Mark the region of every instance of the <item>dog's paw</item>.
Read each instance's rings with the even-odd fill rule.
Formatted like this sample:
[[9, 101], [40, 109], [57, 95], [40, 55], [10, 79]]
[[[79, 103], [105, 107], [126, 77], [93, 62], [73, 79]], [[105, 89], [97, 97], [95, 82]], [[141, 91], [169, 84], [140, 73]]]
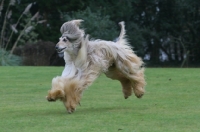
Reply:
[[129, 96], [124, 96], [125, 99], [128, 99]]
[[56, 100], [50, 97], [46, 96], [46, 99], [50, 102], [56, 101]]
[[141, 97], [145, 94], [140, 94], [135, 96], [138, 98], [143, 98]]
[[132, 95], [132, 91], [127, 91], [123, 90], [125, 100], [126, 99], [128, 99], [128, 97]]
[[67, 108], [67, 112], [70, 114], [71, 114], [76, 111], [76, 108]]
[[145, 91], [143, 90], [145, 89], [142, 88], [138, 89], [134, 89], [135, 96], [138, 98], [142, 98], [142, 96], [143, 96]]

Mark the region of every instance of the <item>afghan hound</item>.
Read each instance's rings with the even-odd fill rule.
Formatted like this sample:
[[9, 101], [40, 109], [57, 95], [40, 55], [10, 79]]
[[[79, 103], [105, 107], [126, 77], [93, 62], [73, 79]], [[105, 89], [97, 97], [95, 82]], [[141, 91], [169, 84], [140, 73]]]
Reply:
[[145, 90], [144, 88], [146, 84], [144, 77], [144, 71], [143, 62], [141, 58], [137, 56], [131, 48], [125, 36], [125, 25], [123, 21], [118, 24], [121, 26], [121, 32], [116, 42], [111, 41], [99, 40], [89, 40], [88, 35], [85, 35], [84, 30], [78, 28], [83, 20], [73, 20], [63, 24], [60, 30], [62, 34], [59, 41], [55, 47], [58, 53], [64, 53], [65, 67], [63, 71], [61, 76], [53, 78], [52, 83], [52, 89], [48, 93], [47, 97], [46, 97], [48, 101], [55, 101], [59, 98], [63, 102], [68, 112], [71, 113], [75, 111], [76, 107], [80, 102], [83, 91], [90, 85], [94, 82], [94, 81], [101, 73], [105, 73], [107, 77], [115, 80], [119, 80], [122, 86], [122, 90], [125, 100], [134, 93], [136, 97], [141, 98], [144, 94]]

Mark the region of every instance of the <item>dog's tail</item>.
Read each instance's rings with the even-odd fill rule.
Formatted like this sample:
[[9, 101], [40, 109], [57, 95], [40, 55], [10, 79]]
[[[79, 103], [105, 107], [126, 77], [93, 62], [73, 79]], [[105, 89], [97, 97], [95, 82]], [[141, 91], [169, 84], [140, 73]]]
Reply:
[[121, 26], [121, 31], [119, 36], [116, 42], [116, 43], [123, 44], [127, 44], [128, 43], [125, 37], [126, 37], [125, 33], [126, 35], [125, 25], [124, 21], [120, 22], [119, 21], [120, 28]]

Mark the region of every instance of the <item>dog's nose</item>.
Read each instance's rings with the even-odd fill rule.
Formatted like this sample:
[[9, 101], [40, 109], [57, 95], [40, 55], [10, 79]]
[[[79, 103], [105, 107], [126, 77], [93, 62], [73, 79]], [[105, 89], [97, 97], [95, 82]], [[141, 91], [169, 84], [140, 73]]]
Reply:
[[56, 45], [55, 48], [57, 50], [60, 48]]

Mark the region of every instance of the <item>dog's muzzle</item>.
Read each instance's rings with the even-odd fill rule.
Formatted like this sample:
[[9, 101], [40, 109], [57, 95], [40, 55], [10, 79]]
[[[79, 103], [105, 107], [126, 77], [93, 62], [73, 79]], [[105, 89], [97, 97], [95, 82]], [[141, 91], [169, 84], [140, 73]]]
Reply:
[[66, 47], [62, 48], [59, 48], [57, 45], [55, 48], [58, 53], [64, 52], [63, 51], [65, 48], [66, 50]]

